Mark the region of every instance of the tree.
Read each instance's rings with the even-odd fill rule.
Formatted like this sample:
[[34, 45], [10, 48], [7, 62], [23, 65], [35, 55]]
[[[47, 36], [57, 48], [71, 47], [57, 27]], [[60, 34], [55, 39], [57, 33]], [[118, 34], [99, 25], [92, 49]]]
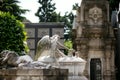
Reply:
[[118, 0], [108, 0], [109, 2], [109, 7], [110, 5], [109, 9], [110, 7], [109, 13], [110, 11], [110, 19], [111, 17], [112, 11], [113, 11], [117, 10], [118, 12], [119, 6], [120, 1]]
[[55, 9], [55, 3], [52, 3], [52, 0], [40, 0], [38, 1], [40, 4], [40, 6], [38, 10], [35, 14], [38, 18], [39, 16], [39, 22], [56, 22], [57, 20], [57, 13], [55, 11], [56, 7]]
[[0, 11], [4, 12], [8, 12], [16, 17], [16, 19], [21, 20], [21, 21], [25, 19], [25, 17], [21, 16], [21, 14], [25, 14], [25, 12], [29, 10], [25, 9], [21, 9], [19, 5], [16, 3], [19, 3], [19, 1], [15, 0], [1, 0], [0, 3]]
[[116, 10], [117, 9], [118, 10], [119, 9], [119, 5], [120, 1], [118, 0], [108, 0], [110, 5], [110, 10]]
[[16, 18], [8, 12], [1, 12], [0, 10], [0, 52], [4, 50], [9, 50], [13, 51], [18, 52], [18, 54], [22, 55], [22, 53], [20, 52], [25, 51], [27, 52], [28, 48], [26, 44], [25, 45], [26, 41], [26, 32], [24, 26], [24, 24], [18, 20], [16, 20]]
[[78, 2], [77, 4], [76, 2], [73, 6], [73, 10], [77, 10], [79, 6]]

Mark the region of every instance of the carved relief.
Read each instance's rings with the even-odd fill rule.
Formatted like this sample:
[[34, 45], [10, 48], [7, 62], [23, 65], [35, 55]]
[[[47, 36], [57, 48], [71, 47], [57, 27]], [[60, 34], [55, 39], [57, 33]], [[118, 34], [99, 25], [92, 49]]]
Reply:
[[[74, 31], [76, 31], [75, 36], [76, 36], [74, 40], [74, 44], [77, 51], [79, 52], [80, 56], [80, 57], [84, 58], [87, 62], [85, 70], [85, 74], [88, 78], [90, 80], [90, 78], [89, 78], [91, 74], [90, 71], [90, 61], [88, 61], [92, 58], [99, 58], [101, 59], [101, 63], [102, 67], [101, 72], [105, 72], [108, 70], [112, 72], [113, 71], [113, 73], [108, 73], [106, 76], [106, 72], [105, 74], [100, 73], [105, 77], [102, 77], [102, 79], [107, 80], [115, 80], [110, 76], [113, 76], [114, 78], [115, 72], [112, 70], [114, 70], [114, 44], [113, 46], [114, 41], [114, 37], [115, 36], [111, 37], [113, 35], [111, 27], [109, 23], [109, 5], [107, 1], [105, 0], [98, 0], [100, 1], [94, 0], [83, 0], [83, 3], [81, 5], [79, 10], [77, 14], [77, 18], [76, 23], [80, 24], [79, 25], [78, 27], [81, 27], [82, 31], [78, 28], [75, 28]], [[94, 66], [99, 69], [100, 69], [100, 66], [96, 66], [98, 65]], [[99, 78], [99, 77], [96, 76], [95, 80]], [[79, 36], [78, 32], [82, 34]], [[76, 25], [75, 27], [77, 27]]]
[[103, 40], [99, 39], [91, 39], [88, 45], [90, 46], [88, 47], [92, 50], [99, 50], [104, 48], [104, 44]]
[[40, 38], [46, 35], [49, 35], [49, 29], [47, 28], [39, 28], [38, 31], [38, 37]]
[[52, 35], [57, 34], [61, 37], [63, 38], [64, 37], [63, 32], [64, 34], [64, 29], [62, 28], [53, 28], [52, 31]]
[[35, 29], [33, 28], [28, 28], [26, 29], [28, 38], [32, 38], [30, 37], [34, 38], [35, 36]]
[[89, 9], [89, 14], [88, 15], [89, 19], [88, 23], [91, 24], [101, 24], [102, 22], [101, 17], [102, 19], [102, 10], [96, 6], [92, 7], [94, 8]]
[[35, 49], [35, 40], [33, 39], [29, 39], [28, 38], [27, 43], [30, 49]]

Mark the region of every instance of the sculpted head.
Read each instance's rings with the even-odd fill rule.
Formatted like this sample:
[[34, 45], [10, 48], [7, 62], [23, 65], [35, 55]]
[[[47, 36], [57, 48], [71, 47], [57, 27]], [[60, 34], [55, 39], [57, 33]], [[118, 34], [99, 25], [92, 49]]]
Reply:
[[60, 36], [56, 34], [52, 36], [51, 39], [51, 40], [56, 39], [60, 39]]

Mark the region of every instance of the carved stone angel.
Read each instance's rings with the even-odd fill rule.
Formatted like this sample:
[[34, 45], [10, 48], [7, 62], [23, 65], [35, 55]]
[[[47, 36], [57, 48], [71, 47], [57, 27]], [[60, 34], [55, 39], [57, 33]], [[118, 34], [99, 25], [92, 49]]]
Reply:
[[62, 47], [63, 48], [68, 50], [68, 48], [63, 45], [58, 41], [60, 37], [58, 36], [60, 35], [55, 35], [57, 34], [53, 35], [51, 38], [49, 35], [47, 35], [41, 38], [43, 39], [39, 40], [38, 44], [37, 45], [37, 50], [35, 58], [35, 60], [38, 60], [43, 57], [47, 56], [55, 58], [62, 57], [66, 56], [64, 53], [59, 50], [58, 46]]

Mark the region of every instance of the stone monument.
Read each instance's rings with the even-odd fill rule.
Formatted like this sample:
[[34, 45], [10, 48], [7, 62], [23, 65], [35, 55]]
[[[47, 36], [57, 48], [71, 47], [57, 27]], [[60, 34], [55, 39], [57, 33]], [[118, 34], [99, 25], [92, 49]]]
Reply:
[[71, 53], [74, 51], [70, 49], [69, 51], [70, 51], [68, 54], [68, 56], [62, 57], [61, 56], [58, 60], [60, 65], [60, 68], [64, 69], [68, 69], [69, 70], [68, 79], [71, 80], [89, 80], [84, 76], [85, 64], [86, 66], [86, 61], [78, 56], [76, 51], [75, 55], [71, 54]]
[[76, 49], [80, 56], [81, 57], [85, 60], [87, 61], [86, 68], [84, 73], [89, 80], [115, 80], [115, 69], [114, 56], [115, 58], [114, 49], [114, 38], [112, 26], [110, 25], [109, 14], [109, 4], [107, 0], [83, 0], [80, 7], [78, 8], [76, 16], [74, 20], [73, 31], [74, 36], [72, 37], [76, 38], [73, 40], [74, 45], [74, 49]]
[[35, 59], [38, 61], [40, 61], [44, 63], [51, 64], [51, 65], [59, 67], [59, 64], [57, 59], [60, 57], [62, 57], [66, 56], [63, 52], [59, 50], [58, 46], [60, 46], [65, 49], [70, 50], [68, 48], [63, 45], [58, 41], [60, 37], [58, 37], [60, 36], [56, 34], [51, 37], [48, 35], [43, 36], [45, 37], [41, 37], [43, 38], [38, 41], [38, 42], [36, 54]]
[[43, 63], [39, 61], [33, 61], [31, 57], [28, 55], [19, 56], [15, 51], [3, 50], [0, 54], [0, 80], [68, 80], [68, 70], [66, 69], [62, 69], [54, 67], [51, 65]]
[[[84, 75], [83, 73], [85, 68], [86, 61], [81, 58], [77, 55], [77, 52], [75, 53], [76, 55], [74, 56], [73, 57], [73, 53], [76, 51], [72, 49], [69, 49], [63, 45], [59, 42], [59, 35], [55, 35], [57, 34], [53, 35], [51, 38], [50, 36], [46, 35], [42, 38], [40, 39], [38, 43], [36, 56], [35, 59], [44, 63], [51, 64], [53, 66], [58, 67], [62, 69], [67, 69], [69, 70], [68, 79], [71, 80], [87, 80], [87, 79]], [[58, 46], [60, 46], [68, 50], [69, 50], [69, 51], [68, 55], [66, 55], [59, 50]]]

